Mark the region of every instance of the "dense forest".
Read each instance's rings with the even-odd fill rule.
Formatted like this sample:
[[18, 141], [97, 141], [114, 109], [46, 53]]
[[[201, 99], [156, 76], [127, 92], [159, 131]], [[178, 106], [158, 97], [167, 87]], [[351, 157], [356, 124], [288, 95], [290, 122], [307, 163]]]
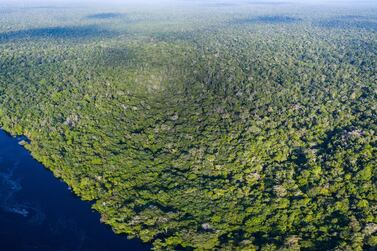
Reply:
[[93, 208], [101, 213], [101, 221], [111, 226], [115, 232], [150, 243], [155, 250], [374, 250], [377, 246], [377, 4], [322, 6], [276, 2], [250, 1], [221, 3], [217, 2], [182, 1], [168, 8], [157, 6], [138, 7], [133, 6], [116, 9], [42, 6], [36, 7], [0, 7], [0, 126], [14, 135], [25, 135], [31, 140], [25, 146], [35, 158], [68, 184], [80, 198], [93, 201]]

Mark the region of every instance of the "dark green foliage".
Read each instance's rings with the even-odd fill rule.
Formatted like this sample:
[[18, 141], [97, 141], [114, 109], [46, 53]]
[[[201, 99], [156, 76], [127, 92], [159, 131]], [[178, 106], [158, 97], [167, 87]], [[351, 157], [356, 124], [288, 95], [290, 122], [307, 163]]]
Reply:
[[126, 15], [122, 14], [123, 13], [113, 13], [109, 12], [111, 13], [100, 13], [89, 15], [86, 17], [89, 19], [107, 19], [118, 18]]
[[98, 27], [94, 25], [90, 25], [86, 26], [81, 26], [61, 27], [57, 27], [39, 28], [31, 29], [9, 32], [0, 33], [0, 42], [14, 41], [36, 39], [36, 38], [43, 39], [53, 38], [54, 39], [73, 39], [77, 40], [78, 39], [98, 37], [99, 36], [104, 37], [111, 36], [115, 35], [115, 33]]
[[288, 16], [259, 16], [261, 17], [250, 18], [237, 20], [236, 23], [241, 24], [253, 24], [257, 23], [276, 24], [286, 24], [295, 23], [301, 21], [301, 19]]
[[[282, 13], [258, 9], [255, 16], [268, 17], [264, 22], [235, 25], [233, 21], [249, 15], [247, 7], [238, 8], [234, 14], [202, 10], [195, 13], [178, 8], [176, 16], [164, 13], [135, 11], [127, 18], [140, 21], [131, 25], [115, 19], [106, 28], [112, 35], [97, 33], [89, 39], [80, 39], [82, 32], [66, 32], [57, 39], [36, 22], [29, 29], [45, 35], [30, 36], [27, 40], [3, 40], [0, 46], [0, 122], [4, 129], [15, 134], [25, 134], [32, 142], [25, 145], [35, 157], [71, 186], [82, 199], [94, 201], [94, 208], [102, 214], [102, 221], [112, 226], [115, 231], [153, 243], [155, 250], [370, 250], [376, 247], [377, 222], [376, 217], [377, 113], [377, 35], [369, 29], [350, 27], [331, 29], [316, 26], [317, 17], [308, 9], [301, 10], [300, 22], [292, 22], [284, 8]], [[68, 16], [88, 17], [88, 13], [78, 11]], [[84, 18], [82, 29], [95, 25]], [[328, 13], [318, 18], [322, 20], [335, 18]], [[47, 20], [44, 27], [56, 27]], [[1, 29], [2, 34], [9, 33], [4, 25]], [[12, 34], [25, 34], [15, 28]], [[75, 18], [70, 27], [78, 27]], [[14, 27], [24, 27], [19, 21]]]

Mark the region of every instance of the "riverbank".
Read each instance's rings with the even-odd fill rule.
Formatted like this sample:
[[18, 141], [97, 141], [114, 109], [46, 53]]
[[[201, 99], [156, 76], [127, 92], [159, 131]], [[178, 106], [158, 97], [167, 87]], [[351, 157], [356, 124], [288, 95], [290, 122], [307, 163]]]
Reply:
[[2, 249], [7, 250], [96, 250], [150, 250], [147, 246], [136, 240], [129, 240], [123, 235], [115, 235], [109, 226], [100, 223], [100, 215], [91, 209], [91, 203], [82, 201], [70, 191], [65, 183], [55, 178], [52, 173], [35, 160], [27, 150], [18, 143], [28, 140], [23, 137], [13, 137], [0, 129], [0, 238], [2, 242]]

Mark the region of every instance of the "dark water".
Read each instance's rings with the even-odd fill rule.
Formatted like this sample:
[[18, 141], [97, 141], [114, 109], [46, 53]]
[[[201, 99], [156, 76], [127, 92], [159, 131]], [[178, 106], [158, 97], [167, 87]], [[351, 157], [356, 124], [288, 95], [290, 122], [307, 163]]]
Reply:
[[0, 250], [12, 251], [19, 250], [73, 251], [77, 250], [90, 251], [100, 250], [133, 251], [150, 250], [147, 246], [136, 240], [128, 240], [125, 236], [115, 235], [109, 227], [99, 222], [100, 216], [91, 209], [91, 204], [80, 200], [68, 189], [67, 185], [57, 179], [39, 163], [31, 157], [28, 151], [18, 144], [21, 138], [14, 138], [0, 130]]

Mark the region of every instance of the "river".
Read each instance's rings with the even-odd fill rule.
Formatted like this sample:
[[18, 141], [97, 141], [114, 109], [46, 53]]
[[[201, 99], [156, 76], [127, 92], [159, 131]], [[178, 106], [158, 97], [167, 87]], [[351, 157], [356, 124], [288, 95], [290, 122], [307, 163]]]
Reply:
[[100, 215], [91, 209], [91, 203], [82, 201], [69, 190], [66, 184], [54, 177], [51, 173], [32, 157], [28, 151], [19, 144], [23, 137], [14, 138], [0, 129], [0, 234], [1, 250], [8, 251], [27, 251], [32, 250], [45, 251], [80, 251], [141, 251], [151, 249], [137, 240], [129, 240], [124, 236], [114, 234], [110, 227], [100, 223]]

